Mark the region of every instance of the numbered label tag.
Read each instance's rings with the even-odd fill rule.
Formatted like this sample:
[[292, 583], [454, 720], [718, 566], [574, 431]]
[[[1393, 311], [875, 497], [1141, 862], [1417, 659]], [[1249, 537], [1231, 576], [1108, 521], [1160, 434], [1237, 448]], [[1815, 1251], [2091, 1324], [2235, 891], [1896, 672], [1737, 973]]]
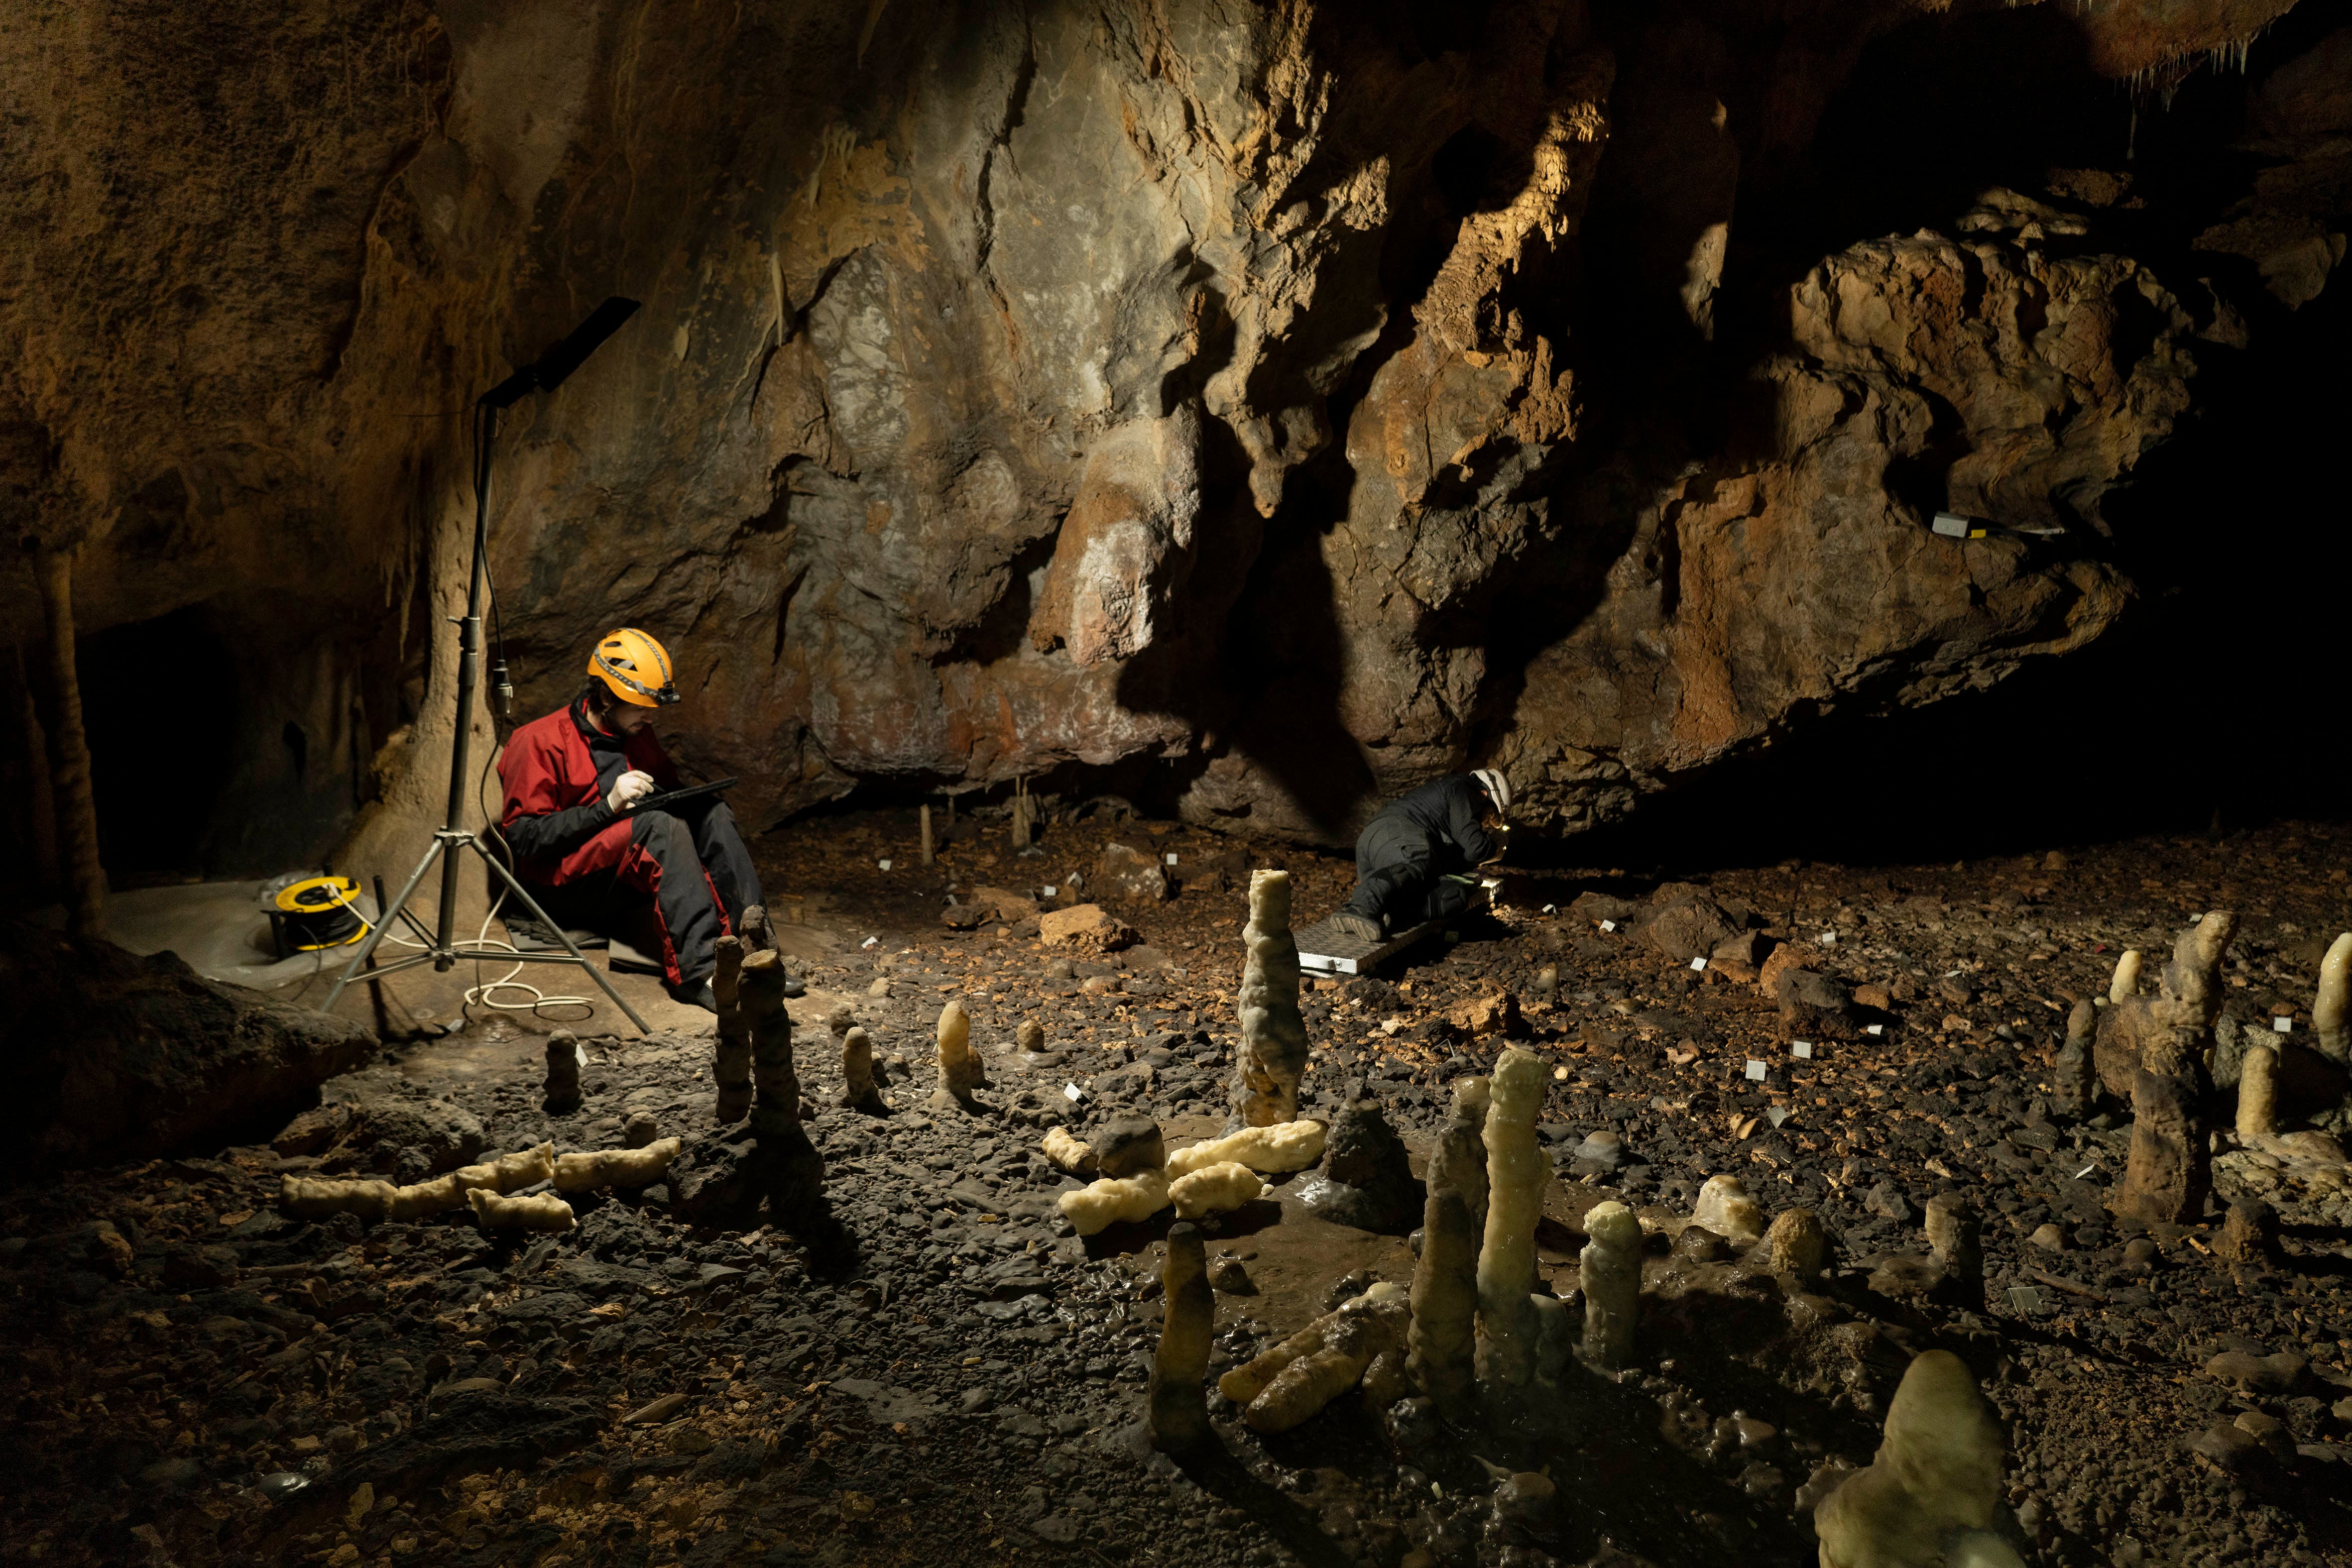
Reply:
[[1708, 960], [1704, 957], [1694, 957], [1690, 962], [1689, 967], [1692, 971], [1704, 971], [1707, 967]]
[[1767, 1064], [1761, 1061], [1750, 1059], [1747, 1061], [1745, 1074], [1748, 1081], [1761, 1082], [1765, 1080], [1768, 1071]]
[[1872, 1024], [1864, 1026], [1865, 1032], [1874, 1037], [1883, 1037], [1885, 1026], [1882, 1024]]
[[2272, 1023], [2273, 1032], [2284, 1034], [2292, 1032], [2293, 1021], [2290, 1017], [2273, 1017]]
[[1613, 933], [1618, 927], [1613, 920], [1604, 919], [1599, 922], [1599, 926], [1603, 932]]
[[1814, 1052], [1811, 1041], [1795, 1040], [1790, 1043], [1790, 1053], [1792, 1057], [1802, 1060], [1810, 1060]]
[[885, 858], [877, 861], [878, 869], [885, 872], [891, 870], [894, 862], [892, 859]]

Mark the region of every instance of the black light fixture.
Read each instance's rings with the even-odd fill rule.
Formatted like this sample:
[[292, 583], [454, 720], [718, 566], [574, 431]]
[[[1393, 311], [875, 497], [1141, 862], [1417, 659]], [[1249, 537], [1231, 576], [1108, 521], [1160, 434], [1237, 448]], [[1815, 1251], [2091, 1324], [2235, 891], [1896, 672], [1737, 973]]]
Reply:
[[[576, 329], [534, 361], [481, 395], [474, 407], [476, 524], [467, 609], [462, 619], [449, 791], [445, 823], [395, 899], [383, 910], [321, 1006], [330, 1011], [344, 988], [365, 969], [394, 918], [405, 923], [425, 946], [366, 976], [371, 981], [428, 962], [440, 971], [484, 956], [456, 936], [457, 863], [465, 850], [477, 853], [540, 925], [555, 933], [564, 954], [507, 951], [495, 955], [500, 962], [574, 964], [583, 968], [641, 1032], [651, 1033], [649, 1026], [586, 958], [562, 926], [550, 918], [479, 834], [461, 825], [470, 758], [471, 716], [478, 685], [482, 653], [482, 611], [487, 578], [488, 502], [499, 413], [533, 392], [551, 392], [640, 308], [635, 300], [613, 296], [604, 300]], [[406, 907], [423, 878], [437, 861], [442, 869], [436, 932], [427, 932]], [[495, 674], [500, 717], [511, 695], [502, 661]]]

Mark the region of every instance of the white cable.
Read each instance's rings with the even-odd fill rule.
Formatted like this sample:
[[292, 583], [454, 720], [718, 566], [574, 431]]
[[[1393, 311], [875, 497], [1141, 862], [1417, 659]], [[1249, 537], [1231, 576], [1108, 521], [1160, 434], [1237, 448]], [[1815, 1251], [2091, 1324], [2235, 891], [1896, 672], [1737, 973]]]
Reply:
[[[593, 999], [584, 996], [548, 996], [534, 987], [515, 978], [528, 965], [519, 961], [501, 977], [483, 983], [481, 977], [482, 955], [518, 956], [521, 951], [510, 942], [488, 938], [488, 931], [497, 917], [509, 890], [501, 884], [475, 938], [458, 940], [451, 946], [460, 955], [473, 954], [478, 983], [464, 993], [464, 1005], [502, 1011], [529, 1011], [538, 1016], [541, 1009], [551, 1006], [577, 1006], [593, 1009]], [[483, 808], [486, 822], [511, 853], [483, 794], [491, 764], [487, 760], [478, 785], [478, 804]], [[428, 950], [425, 944], [408, 939], [387, 927], [383, 939], [416, 951]], [[529, 993], [530, 1000], [504, 1004], [491, 999], [491, 994], [507, 988]]]

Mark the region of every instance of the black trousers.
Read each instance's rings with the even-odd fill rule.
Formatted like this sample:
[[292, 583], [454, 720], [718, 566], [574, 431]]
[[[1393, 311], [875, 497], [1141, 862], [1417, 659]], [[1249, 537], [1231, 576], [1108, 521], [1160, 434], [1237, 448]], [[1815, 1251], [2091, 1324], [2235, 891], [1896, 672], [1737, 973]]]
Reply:
[[675, 955], [677, 983], [688, 988], [708, 978], [716, 969], [716, 942], [723, 931], [714, 890], [724, 908], [727, 927], [739, 928], [744, 909], [763, 900], [761, 883], [731, 809], [723, 800], [709, 798], [632, 817], [631, 842], [644, 853], [619, 869], [586, 873], [556, 887], [533, 887], [533, 894], [551, 917], [570, 927], [607, 930], [625, 920], [650, 892]]
[[1381, 922], [1386, 931], [1400, 931], [1429, 920], [1444, 919], [1470, 907], [1471, 889], [1444, 878], [1453, 856], [1441, 859], [1440, 847], [1428, 834], [1401, 818], [1376, 817], [1360, 835], [1356, 848], [1358, 884], [1346, 906], [1349, 911]]

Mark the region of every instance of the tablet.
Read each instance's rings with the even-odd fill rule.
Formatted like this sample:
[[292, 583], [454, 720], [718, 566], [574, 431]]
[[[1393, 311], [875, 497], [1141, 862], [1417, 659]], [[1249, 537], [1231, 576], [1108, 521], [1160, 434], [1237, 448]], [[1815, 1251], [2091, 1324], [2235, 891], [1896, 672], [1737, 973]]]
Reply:
[[647, 810], [665, 809], [672, 805], [724, 790], [739, 781], [735, 777], [716, 780], [655, 793], [640, 799], [621, 814], [625, 816], [639, 814]]

